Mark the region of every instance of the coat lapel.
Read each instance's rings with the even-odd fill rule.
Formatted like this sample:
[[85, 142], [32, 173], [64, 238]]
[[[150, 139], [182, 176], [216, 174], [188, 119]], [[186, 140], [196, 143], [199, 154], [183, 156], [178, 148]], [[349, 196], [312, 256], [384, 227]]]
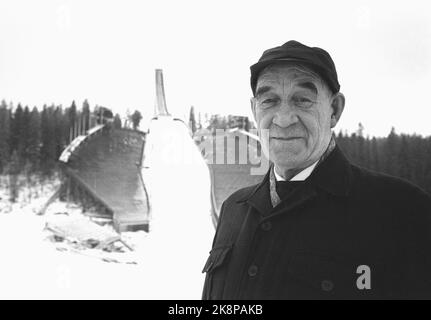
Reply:
[[248, 194], [238, 200], [237, 199], [237, 203], [247, 203], [258, 211], [262, 214], [265, 214], [271, 210], [272, 206], [270, 198], [269, 180], [269, 176], [272, 166], [270, 168], [263, 179], [260, 184], [259, 184]]

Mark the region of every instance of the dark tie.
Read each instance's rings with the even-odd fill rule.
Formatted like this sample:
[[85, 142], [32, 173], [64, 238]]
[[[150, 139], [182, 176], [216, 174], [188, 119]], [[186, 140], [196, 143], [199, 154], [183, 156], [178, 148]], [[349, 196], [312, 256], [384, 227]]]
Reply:
[[293, 191], [305, 183], [305, 181], [276, 181], [276, 189], [277, 193], [281, 200], [282, 200], [288, 197]]

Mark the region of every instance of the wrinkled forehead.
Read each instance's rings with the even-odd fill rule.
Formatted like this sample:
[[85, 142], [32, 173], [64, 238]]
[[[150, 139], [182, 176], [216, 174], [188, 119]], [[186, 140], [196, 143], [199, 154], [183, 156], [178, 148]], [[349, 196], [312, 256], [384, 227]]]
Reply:
[[314, 83], [318, 90], [322, 90], [325, 85], [321, 77], [314, 72], [308, 68], [304, 66], [295, 64], [284, 64], [280, 65], [271, 65], [265, 68], [259, 75], [256, 88], [269, 85], [274, 86], [293, 86], [300, 83], [309, 82]]

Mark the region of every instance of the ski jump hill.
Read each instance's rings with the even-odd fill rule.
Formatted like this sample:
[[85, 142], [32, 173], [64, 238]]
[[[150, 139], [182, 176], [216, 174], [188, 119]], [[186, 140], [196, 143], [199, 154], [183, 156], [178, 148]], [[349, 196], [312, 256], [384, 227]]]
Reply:
[[117, 231], [148, 230], [150, 210], [148, 195], [141, 173], [142, 158], [145, 142], [145, 134], [136, 130], [122, 129], [116, 129], [110, 124], [96, 126], [87, 132], [87, 134], [76, 137], [60, 156], [65, 175], [92, 197], [95, 202], [104, 208], [103, 212], [112, 218], [114, 226]]
[[[218, 220], [222, 203], [232, 194], [239, 189], [259, 183], [263, 178], [266, 172], [255, 174], [252, 169], [256, 169], [259, 167], [261, 153], [258, 137], [246, 131], [238, 129], [226, 130], [223, 137], [219, 135], [216, 137], [211, 133], [203, 134], [204, 139], [201, 143], [200, 148], [206, 151], [204, 156], [209, 168], [211, 180], [211, 198], [212, 216], [213, 224], [216, 225]], [[220, 153], [217, 155], [216, 151], [222, 153], [220, 159]], [[246, 156], [246, 161], [244, 161], [244, 156]], [[239, 154], [241, 149], [242, 155]]]
[[[77, 135], [61, 154], [60, 159], [67, 181], [62, 185], [68, 194], [77, 190], [70, 185], [78, 186], [78, 195], [74, 197], [85, 203], [89, 197], [92, 203], [96, 203], [97, 210], [101, 215], [112, 219], [114, 227], [118, 232], [141, 230], [149, 231], [151, 208], [148, 192], [142, 174], [144, 152], [146, 133], [135, 130], [114, 128], [112, 114], [108, 109], [110, 116], [104, 119], [103, 110], [98, 125], [83, 134]], [[165, 99], [162, 70], [158, 69], [156, 73], [156, 89], [157, 101], [155, 111], [155, 117], [162, 116], [169, 116], [166, 105]]]

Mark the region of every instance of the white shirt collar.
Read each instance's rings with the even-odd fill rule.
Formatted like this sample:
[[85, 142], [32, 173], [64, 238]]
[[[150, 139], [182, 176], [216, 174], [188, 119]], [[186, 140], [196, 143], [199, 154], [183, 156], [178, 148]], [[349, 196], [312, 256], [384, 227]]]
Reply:
[[[318, 160], [308, 167], [304, 169], [289, 180], [290, 181], [303, 181], [307, 179], [311, 174], [316, 166], [318, 162]], [[276, 181], [286, 181], [286, 179], [285, 179], [277, 173], [274, 166], [273, 168]]]

